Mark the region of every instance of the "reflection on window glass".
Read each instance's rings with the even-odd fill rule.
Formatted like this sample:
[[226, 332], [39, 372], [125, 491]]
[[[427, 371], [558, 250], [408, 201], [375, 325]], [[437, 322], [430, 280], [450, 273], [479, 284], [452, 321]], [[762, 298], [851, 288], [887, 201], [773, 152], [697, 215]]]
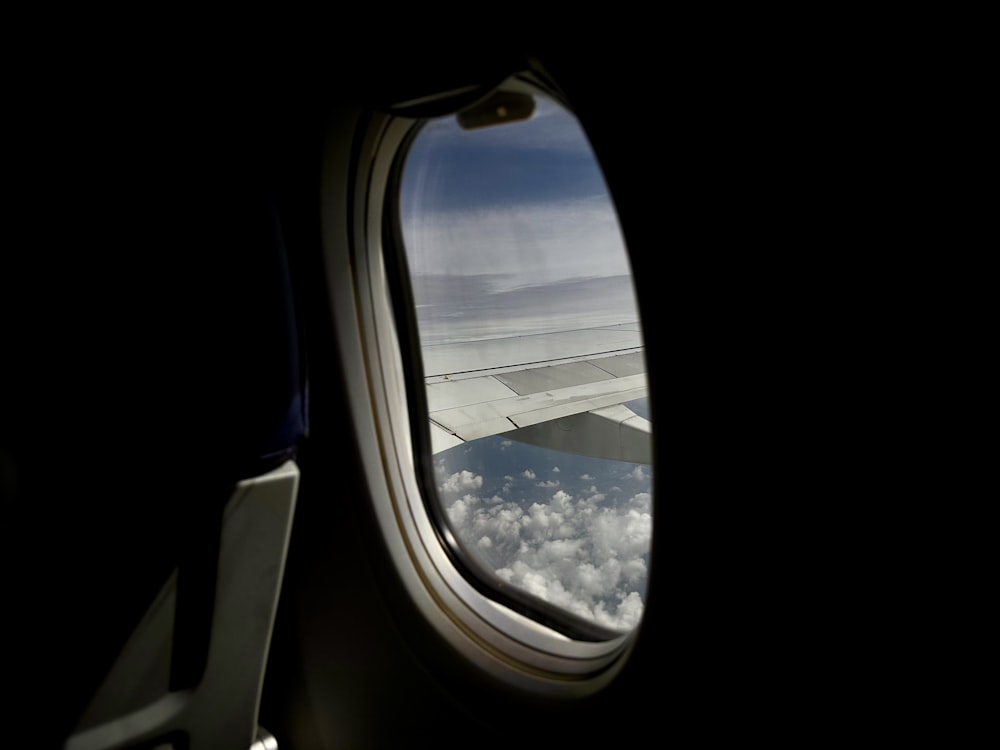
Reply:
[[651, 541], [651, 460], [642, 337], [626, 253], [612, 204], [596, 161], [575, 118], [557, 104], [538, 97], [534, 116], [525, 121], [464, 132], [452, 117], [425, 124], [407, 155], [400, 192], [400, 212], [422, 350], [433, 447], [437, 501], [465, 555], [499, 588], [513, 587], [554, 607], [610, 629], [626, 632], [638, 623], [643, 607]]

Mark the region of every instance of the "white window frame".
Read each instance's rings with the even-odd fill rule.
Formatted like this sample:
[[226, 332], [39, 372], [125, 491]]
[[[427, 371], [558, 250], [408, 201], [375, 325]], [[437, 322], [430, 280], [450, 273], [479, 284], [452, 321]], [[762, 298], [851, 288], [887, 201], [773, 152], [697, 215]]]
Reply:
[[[395, 325], [382, 244], [385, 202], [397, 198], [388, 192], [394, 159], [419, 121], [402, 117], [356, 111], [354, 119], [340, 117], [328, 136], [321, 197], [324, 252], [334, 322], [340, 346], [352, 420], [357, 439], [378, 526], [388, 554], [413, 605], [440, 636], [467, 659], [497, 681], [534, 693], [577, 697], [595, 692], [609, 683], [622, 666], [643, 624], [626, 634], [604, 641], [576, 641], [491, 599], [472, 585], [451, 561], [425, 503], [417, 479], [400, 341]], [[351, 216], [350, 226], [344, 226], [343, 216]]]

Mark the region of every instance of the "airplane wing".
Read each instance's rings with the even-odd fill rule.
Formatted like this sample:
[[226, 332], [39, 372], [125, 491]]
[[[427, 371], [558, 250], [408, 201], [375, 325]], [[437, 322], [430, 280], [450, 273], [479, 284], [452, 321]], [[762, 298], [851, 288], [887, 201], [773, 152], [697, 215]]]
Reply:
[[650, 423], [627, 407], [624, 403], [647, 396], [647, 388], [641, 336], [638, 324], [632, 324], [425, 346], [423, 354], [433, 453], [438, 453], [463, 442], [501, 433], [520, 441], [582, 455], [645, 463], [651, 463]]

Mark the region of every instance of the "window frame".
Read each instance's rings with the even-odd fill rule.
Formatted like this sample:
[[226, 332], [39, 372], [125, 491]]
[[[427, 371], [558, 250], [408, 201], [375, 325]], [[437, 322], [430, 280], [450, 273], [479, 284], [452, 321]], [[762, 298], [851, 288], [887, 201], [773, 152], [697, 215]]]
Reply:
[[479, 591], [495, 601], [576, 640], [601, 642], [612, 640], [623, 633], [596, 623], [555, 605], [518, 587], [505, 585], [468, 550], [447, 515], [437, 489], [428, 416], [430, 410], [427, 401], [421, 342], [415, 314], [415, 303], [405, 249], [400, 207], [400, 195], [403, 173], [410, 149], [429, 119], [415, 121], [398, 148], [390, 174], [384, 206], [383, 237], [388, 240], [381, 245], [386, 256], [386, 270], [395, 310], [396, 331], [400, 338], [411, 423], [416, 434], [413, 446], [418, 481], [428, 510], [435, 524], [439, 540], [452, 562]]
[[[322, 191], [324, 251], [335, 324], [345, 366], [352, 420], [368, 481], [376, 523], [386, 551], [410, 601], [438, 635], [471, 662], [501, 682], [535, 693], [577, 696], [592, 693], [609, 683], [624, 663], [641, 627], [603, 639], [574, 638], [528, 614], [470, 581], [443, 534], [451, 533], [433, 517], [437, 499], [424, 493], [432, 474], [421, 356], [413, 317], [397, 303], [408, 296], [398, 268], [387, 262], [387, 246], [402, 241], [397, 215], [398, 169], [422, 119], [370, 111], [357, 114], [352, 130], [329, 134]], [[335, 176], [345, 165], [344, 142], [352, 140], [348, 184], [337, 183]], [[521, 81], [504, 85], [546, 95], [565, 107], [567, 103], [551, 92]], [[348, 208], [351, 225], [343, 228], [337, 206]], [[415, 440], [412, 425], [426, 433]], [[401, 246], [395, 245], [394, 253], [403, 254]]]

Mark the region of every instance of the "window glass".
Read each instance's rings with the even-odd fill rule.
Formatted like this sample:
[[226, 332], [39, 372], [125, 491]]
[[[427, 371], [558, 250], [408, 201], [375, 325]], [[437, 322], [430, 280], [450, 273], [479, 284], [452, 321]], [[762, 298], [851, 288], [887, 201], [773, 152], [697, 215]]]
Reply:
[[424, 124], [407, 153], [400, 188], [400, 217], [420, 340], [434, 457], [434, 502], [465, 560], [495, 591], [515, 591], [541, 611], [565, 613], [617, 632], [631, 630], [641, 618], [650, 555], [652, 478], [643, 343], [626, 251], [607, 188], [582, 130], [571, 113], [548, 99], [538, 97], [530, 120], [464, 131], [453, 116]]

